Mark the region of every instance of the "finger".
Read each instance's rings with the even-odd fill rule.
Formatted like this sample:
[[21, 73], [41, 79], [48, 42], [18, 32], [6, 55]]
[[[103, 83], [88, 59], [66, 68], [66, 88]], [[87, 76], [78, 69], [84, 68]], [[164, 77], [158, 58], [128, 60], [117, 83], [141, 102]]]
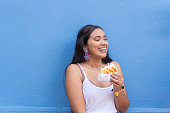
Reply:
[[111, 78], [113, 78], [117, 80], [119, 80], [124, 83], [124, 78], [117, 74], [113, 74], [112, 73]]
[[117, 79], [116, 80], [120, 79], [120, 76], [114, 75], [112, 73], [111, 78]]
[[113, 78], [110, 78], [110, 82], [113, 83], [117, 84], [118, 85], [119, 85], [119, 81]]
[[119, 80], [112, 79], [109, 81], [113, 84], [116, 84], [120, 86], [118, 87], [122, 87], [124, 84], [125, 83]]
[[112, 76], [120, 78], [120, 75], [117, 73], [113, 73]]
[[119, 73], [111, 73], [116, 76], [120, 76]]
[[120, 89], [121, 89], [121, 86], [114, 83], [113, 82], [113, 87], [115, 90]]

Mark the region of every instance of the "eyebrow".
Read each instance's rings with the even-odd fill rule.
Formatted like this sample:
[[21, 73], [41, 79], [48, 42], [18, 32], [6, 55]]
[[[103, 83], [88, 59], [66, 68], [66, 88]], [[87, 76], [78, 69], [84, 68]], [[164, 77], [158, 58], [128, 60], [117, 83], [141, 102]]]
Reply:
[[[99, 37], [101, 36], [96, 36], [93, 38]], [[105, 34], [103, 37], [107, 37]]]

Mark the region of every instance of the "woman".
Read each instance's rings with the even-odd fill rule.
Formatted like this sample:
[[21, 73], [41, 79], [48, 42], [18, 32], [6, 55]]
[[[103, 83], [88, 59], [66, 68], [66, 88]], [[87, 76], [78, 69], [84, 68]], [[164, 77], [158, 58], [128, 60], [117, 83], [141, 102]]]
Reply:
[[[71, 63], [67, 68], [66, 71], [65, 86], [67, 95], [73, 112], [76, 113], [115, 113], [118, 111], [123, 113], [123, 112], [127, 111], [128, 108], [130, 103], [129, 102], [125, 87], [124, 86], [124, 80], [121, 68], [118, 62], [112, 61], [108, 54], [108, 45], [109, 45], [105, 34], [102, 28], [98, 26], [90, 25], [85, 25], [79, 32], [77, 38], [75, 49], [75, 53], [73, 59]], [[100, 72], [100, 69], [105, 67], [108, 63], [112, 63], [117, 67], [118, 73], [111, 74], [110, 81], [100, 81], [98, 80], [98, 76]]]

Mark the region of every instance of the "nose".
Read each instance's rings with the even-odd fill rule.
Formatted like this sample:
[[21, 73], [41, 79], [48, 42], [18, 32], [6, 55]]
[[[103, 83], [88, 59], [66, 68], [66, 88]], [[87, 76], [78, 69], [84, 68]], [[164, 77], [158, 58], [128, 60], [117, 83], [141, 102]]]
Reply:
[[107, 45], [107, 41], [103, 40], [102, 39], [100, 44], [106, 46]]

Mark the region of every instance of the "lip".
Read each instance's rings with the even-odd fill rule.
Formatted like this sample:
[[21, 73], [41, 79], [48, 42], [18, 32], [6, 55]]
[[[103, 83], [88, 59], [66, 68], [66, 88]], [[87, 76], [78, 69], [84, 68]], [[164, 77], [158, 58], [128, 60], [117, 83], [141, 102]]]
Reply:
[[107, 50], [107, 47], [101, 47], [97, 49], [101, 49], [106, 48]]
[[98, 48], [99, 52], [104, 53], [108, 52], [107, 51], [107, 48], [105, 47], [101, 47], [103, 48]]
[[101, 50], [99, 49], [103, 49], [107, 50], [107, 47], [102, 47], [97, 49]]

